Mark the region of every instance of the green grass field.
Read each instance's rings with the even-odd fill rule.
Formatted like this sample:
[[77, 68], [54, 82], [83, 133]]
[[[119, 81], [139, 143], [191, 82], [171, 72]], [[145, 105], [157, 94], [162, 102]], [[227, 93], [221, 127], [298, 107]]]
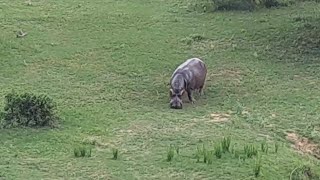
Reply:
[[[63, 1], [33, 0], [31, 4], [15, 0], [0, 1], [0, 83], [1, 111], [4, 106], [4, 96], [12, 90], [22, 93], [27, 92], [50, 95], [58, 105], [59, 114], [62, 120], [58, 129], [36, 129], [26, 128], [0, 129], [0, 179], [254, 179], [255, 159], [261, 155], [261, 175], [256, 179], [288, 179], [295, 168], [305, 165], [311, 168], [312, 174], [320, 175], [320, 162], [315, 156], [320, 155], [315, 145], [320, 142], [320, 88], [319, 55], [320, 3], [304, 2], [277, 9], [263, 9], [252, 12], [225, 12], [203, 13], [188, 10], [187, 3], [176, 0], [137, 0], [133, 1], [115, 0], [101, 0], [89, 1], [73, 0]], [[208, 72], [204, 97], [195, 94], [196, 104], [185, 103], [182, 110], [169, 109], [169, 82], [171, 74], [179, 64], [191, 57], [201, 57], [207, 64]], [[197, 148], [205, 144], [212, 150], [223, 137], [231, 137], [232, 150], [243, 154], [245, 145], [256, 144], [259, 156], [251, 158], [240, 159], [231, 153], [222, 154], [220, 159], [213, 157], [212, 164], [197, 162]], [[74, 148], [80, 146], [92, 147], [92, 156], [80, 158], [74, 157]], [[293, 148], [290, 140], [300, 141], [292, 135], [308, 138], [310, 142], [300, 151]], [[175, 154], [171, 162], [167, 162], [168, 149], [171, 144], [180, 147], [179, 155]], [[21, 29], [29, 34], [17, 39], [15, 32]], [[262, 152], [260, 146], [266, 140], [270, 152]], [[118, 159], [113, 160], [112, 148], [119, 149]], [[275, 144], [279, 144], [279, 151], [275, 153]], [[289, 132], [292, 137], [285, 138]], [[305, 150], [313, 151], [309, 155]]]

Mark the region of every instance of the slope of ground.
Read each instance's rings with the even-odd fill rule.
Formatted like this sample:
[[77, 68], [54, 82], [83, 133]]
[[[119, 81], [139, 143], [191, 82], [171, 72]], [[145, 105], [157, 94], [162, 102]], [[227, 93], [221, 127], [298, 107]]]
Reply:
[[[316, 143], [320, 143], [320, 133], [318, 104], [320, 100], [318, 50], [315, 41], [307, 41], [304, 32], [316, 37], [311, 31], [299, 31], [299, 28], [306, 26], [308, 18], [317, 18], [320, 7], [318, 3], [306, 2], [285, 8], [265, 10], [257, 12], [225, 12], [202, 14], [186, 11], [184, 3], [177, 3], [173, 0], [140, 0], [130, 1], [108, 0], [84, 1], [78, 0], [58, 1], [36, 0], [28, 2], [4, 0], [0, 4], [2, 30], [0, 34], [0, 98], [13, 89], [19, 92], [31, 92], [48, 94], [56, 100], [63, 121], [60, 129], [47, 130], [41, 129], [0, 129], [0, 177], [7, 179], [184, 179], [251, 179], [254, 175], [255, 158], [243, 160], [224, 154], [220, 160], [215, 158], [212, 164], [196, 163], [195, 152], [203, 142], [216, 142], [224, 136], [230, 136], [235, 150], [242, 151], [245, 144], [255, 144], [261, 155], [261, 172], [260, 179], [287, 179], [295, 168], [301, 165], [307, 165], [315, 172], [320, 172], [319, 162], [312, 154], [300, 153], [286, 137], [290, 132], [309, 139]], [[197, 102], [193, 106], [187, 102], [183, 110], [171, 110], [168, 106], [168, 83], [171, 74], [178, 64], [191, 57], [201, 57], [208, 65], [208, 78], [204, 97], [196, 97]], [[91, 158], [74, 158], [73, 149], [82, 144], [93, 146]], [[172, 162], [166, 162], [167, 150], [171, 143], [180, 147], [180, 156], [175, 156]], [[260, 152], [260, 145], [266, 139], [270, 149], [268, 154]], [[15, 31], [21, 29], [29, 34], [22, 38], [16, 38]], [[119, 148], [119, 158], [112, 161], [112, 148]], [[305, 50], [302, 42], [309, 42], [310, 51]], [[279, 144], [279, 151], [275, 153], [275, 144]]]

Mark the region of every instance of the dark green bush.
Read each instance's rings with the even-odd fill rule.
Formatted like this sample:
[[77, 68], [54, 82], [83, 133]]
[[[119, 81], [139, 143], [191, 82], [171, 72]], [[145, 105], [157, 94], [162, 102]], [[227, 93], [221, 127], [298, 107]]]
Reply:
[[59, 118], [56, 114], [56, 106], [52, 99], [46, 96], [47, 95], [42, 95], [38, 96], [30, 93], [18, 94], [14, 93], [10, 93], [5, 96], [5, 103], [4, 112], [1, 113], [1, 118], [3, 127], [15, 127], [19, 126], [34, 127], [42, 127], [46, 126], [53, 127], [56, 125]]
[[258, 8], [269, 8], [283, 6], [287, 6], [291, 4], [293, 4], [294, 0], [189, 0], [189, 7], [193, 7], [193, 10], [200, 10], [205, 12], [216, 11], [230, 11], [234, 10], [247, 11], [251, 11]]
[[215, 10], [249, 10], [253, 10], [255, 8], [256, 4], [253, 0], [212, 0], [214, 4], [215, 8]]

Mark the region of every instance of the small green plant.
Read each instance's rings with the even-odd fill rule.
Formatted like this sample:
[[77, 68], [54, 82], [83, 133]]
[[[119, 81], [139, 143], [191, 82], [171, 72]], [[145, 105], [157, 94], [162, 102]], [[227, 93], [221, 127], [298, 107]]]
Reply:
[[214, 153], [215, 155], [219, 160], [222, 156], [222, 148], [220, 143], [219, 143], [217, 144], [216, 144], [214, 148]]
[[202, 149], [203, 158], [203, 162], [206, 163], [207, 161], [208, 156], [208, 152], [206, 148], [205, 144], [203, 144]]
[[223, 153], [227, 152], [231, 152], [230, 151], [231, 138], [229, 137], [226, 138], [225, 136], [221, 142], [221, 145]]
[[203, 160], [204, 163], [207, 163], [208, 156], [208, 152], [206, 151], [204, 151], [203, 156], [204, 157]]
[[268, 147], [269, 149], [268, 145], [265, 140], [261, 143], [261, 151], [267, 153], [268, 153]]
[[169, 149], [168, 147], [167, 156], [167, 161], [169, 162], [173, 160], [174, 154], [174, 148], [170, 145]]
[[80, 157], [80, 153], [79, 148], [74, 148], [74, 156], [76, 157]]
[[211, 150], [212, 151], [207, 151], [207, 162], [208, 164], [212, 164], [213, 162], [213, 151]]
[[4, 111], [1, 115], [1, 119], [3, 119], [3, 127], [7, 128], [12, 127], [24, 126], [33, 127], [43, 127], [45, 126], [54, 127], [59, 119], [56, 112], [56, 105], [51, 98], [45, 95], [40, 95], [40, 96], [29, 93], [19, 94], [13, 92], [5, 95], [5, 104]]
[[197, 145], [197, 150], [196, 155], [197, 163], [201, 162], [200, 161], [201, 156], [203, 153], [200, 147], [198, 146]]
[[81, 157], [85, 157], [86, 153], [86, 149], [84, 147], [80, 147], [80, 155]]
[[279, 145], [276, 141], [275, 146], [275, 153], [277, 153], [279, 148]]
[[91, 148], [87, 149], [86, 147], [82, 146], [80, 147], [78, 147], [74, 148], [74, 156], [77, 157], [83, 157], [88, 156], [86, 157], [91, 157]]
[[244, 147], [244, 151], [247, 157], [250, 158], [257, 155], [258, 152], [255, 146], [253, 145], [245, 145]]
[[[205, 144], [202, 144], [202, 147], [198, 145], [197, 148], [197, 150], [195, 156], [197, 160], [197, 162], [198, 164], [203, 156], [203, 162], [205, 163], [212, 164], [213, 160], [214, 150], [208, 150]], [[220, 150], [219, 150], [221, 154], [221, 152], [221, 148], [219, 148]], [[220, 147], [220, 144], [219, 145]]]
[[197, 163], [199, 163], [202, 155], [203, 155], [203, 149], [201, 149], [201, 148], [198, 144], [197, 149], [196, 155], [197, 161]]
[[119, 153], [118, 149], [114, 148], [112, 149], [113, 157], [112, 159], [117, 160], [118, 158], [118, 153]]
[[261, 173], [261, 166], [262, 168], [261, 161], [261, 157], [257, 157], [255, 161], [254, 168], [254, 173], [255, 177], [258, 177]]
[[91, 157], [92, 149], [90, 148], [87, 153], [87, 157]]

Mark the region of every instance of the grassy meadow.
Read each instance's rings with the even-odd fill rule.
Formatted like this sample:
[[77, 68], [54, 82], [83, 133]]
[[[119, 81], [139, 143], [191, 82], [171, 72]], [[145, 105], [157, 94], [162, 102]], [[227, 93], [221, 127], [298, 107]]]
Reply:
[[[4, 96], [13, 90], [20, 93], [29, 92], [49, 95], [57, 104], [58, 112], [61, 119], [59, 128], [13, 128], [0, 130], [0, 179], [191, 179], [289, 179], [298, 167], [307, 166], [314, 179], [320, 175], [320, 148], [315, 146], [320, 143], [320, 75], [319, 68], [320, 42], [320, 3], [309, 1], [297, 3], [288, 7], [265, 9], [250, 12], [234, 11], [205, 13], [191, 10], [186, 1], [172, 0], [96, 0], [92, 1], [74, 0], [63, 1], [33, 0], [28, 2], [13, 0], [1, 0], [0, 5], [0, 111], [4, 106]], [[171, 74], [179, 64], [192, 57], [202, 58], [208, 66], [208, 72], [204, 96], [195, 95], [196, 103], [191, 105], [185, 96], [184, 108], [180, 110], [169, 109], [169, 82]], [[231, 137], [230, 152], [223, 153], [219, 159], [217, 147], [223, 137]], [[76, 158], [74, 149], [81, 146], [92, 148], [91, 157]], [[203, 145], [214, 152], [207, 164], [203, 162]], [[254, 144], [259, 154], [249, 158], [244, 148]], [[24, 38], [16, 38], [18, 29], [28, 33]], [[261, 170], [259, 176], [255, 177], [257, 162]], [[178, 154], [175, 149], [169, 150], [170, 145], [180, 148]], [[118, 158], [113, 157], [114, 149], [118, 149]], [[268, 152], [262, 147], [264, 143], [269, 147]], [[166, 159], [174, 154], [171, 160]]]

